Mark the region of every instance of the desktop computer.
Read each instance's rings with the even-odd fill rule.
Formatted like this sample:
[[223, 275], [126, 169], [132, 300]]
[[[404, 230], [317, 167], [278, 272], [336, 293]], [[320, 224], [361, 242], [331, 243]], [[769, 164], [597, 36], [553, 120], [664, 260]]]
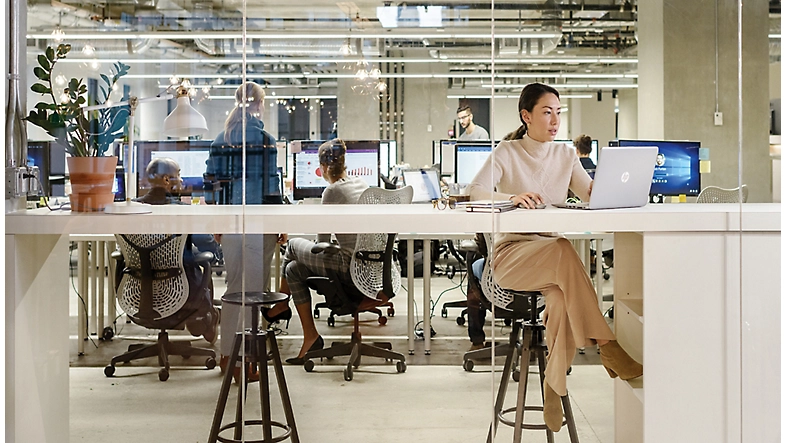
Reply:
[[620, 139], [610, 141], [609, 146], [657, 146], [658, 152], [650, 192], [650, 202], [663, 202], [663, 196], [697, 196], [701, 190], [701, 181], [699, 153], [700, 142], [696, 141], [633, 140]]

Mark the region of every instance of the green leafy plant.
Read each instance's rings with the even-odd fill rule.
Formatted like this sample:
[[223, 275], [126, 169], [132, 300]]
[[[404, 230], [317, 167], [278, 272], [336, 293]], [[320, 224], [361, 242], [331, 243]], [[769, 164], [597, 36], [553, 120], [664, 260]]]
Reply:
[[26, 118], [27, 121], [43, 129], [65, 147], [67, 153], [73, 156], [103, 156], [116, 138], [121, 137], [130, 111], [128, 105], [87, 111], [81, 109], [86, 106], [105, 104], [119, 79], [128, 73], [130, 67], [120, 62], [114, 63], [110, 75], [99, 74], [104, 84], [99, 87], [100, 91], [97, 98], [89, 97], [84, 79], [71, 78], [64, 89], [63, 94], [58, 97], [53, 83], [55, 66], [59, 60], [66, 58], [72, 47], [68, 44], [60, 44], [55, 48], [48, 46], [44, 54], [40, 54], [37, 59], [39, 66], [35, 67], [33, 72], [40, 82], [34, 83], [31, 87], [32, 91], [51, 98], [51, 102], [39, 102]]

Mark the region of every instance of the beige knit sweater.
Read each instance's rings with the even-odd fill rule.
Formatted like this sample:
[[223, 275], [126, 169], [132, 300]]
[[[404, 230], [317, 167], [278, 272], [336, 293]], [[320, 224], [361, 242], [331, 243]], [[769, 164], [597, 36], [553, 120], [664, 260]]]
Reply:
[[[582, 166], [576, 153], [564, 143], [538, 142], [525, 135], [523, 139], [511, 141], [502, 141], [495, 149], [493, 155], [489, 157], [467, 189], [472, 200], [507, 200], [513, 196], [525, 192], [539, 193], [547, 205], [565, 201], [569, 189], [584, 201], [588, 200], [591, 179]], [[555, 236], [555, 233], [541, 233], [537, 234], [507, 234], [499, 235], [494, 239], [497, 245], [511, 241], [531, 240], [544, 236]]]

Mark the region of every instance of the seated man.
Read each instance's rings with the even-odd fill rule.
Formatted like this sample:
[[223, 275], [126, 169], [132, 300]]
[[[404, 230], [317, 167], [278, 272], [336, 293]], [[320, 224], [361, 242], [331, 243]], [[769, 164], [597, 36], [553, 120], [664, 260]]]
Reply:
[[[152, 187], [148, 193], [140, 197], [135, 198], [134, 201], [153, 205], [183, 204], [178, 197], [171, 194], [180, 190], [182, 186], [182, 180], [180, 176], [180, 167], [176, 161], [170, 158], [154, 158], [147, 166], [145, 172], [148, 181]], [[214, 256], [214, 263], [220, 261], [222, 257], [221, 248], [212, 234], [189, 234], [190, 244], [199, 252], [211, 252]], [[193, 257], [194, 250], [186, 250], [186, 257]]]
[[471, 270], [468, 274], [467, 301], [467, 321], [468, 333], [471, 343], [470, 351], [481, 349], [485, 346], [485, 333], [484, 329], [486, 310], [481, 301], [483, 296], [480, 281], [485, 263], [485, 257], [487, 253], [485, 242], [482, 235], [476, 235], [476, 241], [478, 245], [478, 252], [469, 254], [467, 258], [467, 263]]
[[[180, 167], [175, 160], [168, 158], [154, 158], [147, 166], [145, 172], [148, 180], [152, 187], [148, 193], [143, 196], [134, 199], [134, 201], [153, 205], [183, 204], [180, 199], [172, 194], [181, 188]], [[193, 281], [199, 281], [202, 277], [202, 272], [200, 266], [193, 266], [193, 256], [200, 252], [211, 252], [214, 256], [214, 262], [221, 256], [220, 247], [212, 234], [189, 234], [186, 243], [183, 262], [186, 272], [193, 272]], [[196, 336], [203, 335], [207, 341], [213, 343], [217, 335], [218, 315], [214, 311], [211, 315], [188, 322], [186, 326], [191, 333]], [[212, 297], [212, 281], [210, 285], [211, 291], [205, 295]], [[212, 299], [208, 302], [212, 305]]]

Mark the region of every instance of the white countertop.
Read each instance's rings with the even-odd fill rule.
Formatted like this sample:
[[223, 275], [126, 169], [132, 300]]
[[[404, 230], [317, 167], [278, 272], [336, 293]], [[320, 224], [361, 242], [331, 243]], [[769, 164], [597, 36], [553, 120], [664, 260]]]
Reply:
[[45, 208], [6, 214], [5, 221], [6, 234], [89, 234], [186, 232], [193, 233], [306, 233], [329, 232], [343, 233], [382, 232], [415, 233], [419, 234], [493, 232], [665, 232], [737, 231], [742, 226], [745, 231], [780, 231], [780, 203], [722, 204], [685, 204], [648, 205], [640, 208], [589, 211], [548, 208], [541, 210], [518, 210], [500, 214], [467, 213], [461, 210], [439, 210], [427, 205], [255, 205], [246, 206], [186, 205], [151, 206], [152, 214], [116, 215], [100, 213], [73, 213], [69, 211], [50, 211]]

